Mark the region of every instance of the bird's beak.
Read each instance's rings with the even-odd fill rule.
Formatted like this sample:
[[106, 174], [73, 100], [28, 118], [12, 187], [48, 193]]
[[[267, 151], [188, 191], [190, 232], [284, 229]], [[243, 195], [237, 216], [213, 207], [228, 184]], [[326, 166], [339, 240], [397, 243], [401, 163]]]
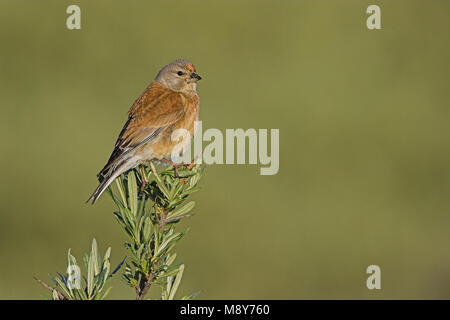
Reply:
[[201, 77], [197, 74], [196, 73], [192, 73], [190, 77], [197, 80], [197, 81], [202, 79], [202, 77]]

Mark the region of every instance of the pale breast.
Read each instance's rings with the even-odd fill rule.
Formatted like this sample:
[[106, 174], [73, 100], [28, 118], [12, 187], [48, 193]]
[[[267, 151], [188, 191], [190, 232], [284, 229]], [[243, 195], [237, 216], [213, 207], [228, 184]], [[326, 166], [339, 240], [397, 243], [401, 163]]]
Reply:
[[153, 157], [158, 159], [165, 158], [169, 159], [173, 152], [180, 153], [184, 152], [191, 142], [195, 132], [195, 123], [198, 119], [199, 113], [199, 100], [197, 94], [192, 97], [188, 97], [182, 96], [185, 104], [185, 113], [178, 121], [164, 129], [159, 135], [158, 139], [153, 143], [151, 145]]

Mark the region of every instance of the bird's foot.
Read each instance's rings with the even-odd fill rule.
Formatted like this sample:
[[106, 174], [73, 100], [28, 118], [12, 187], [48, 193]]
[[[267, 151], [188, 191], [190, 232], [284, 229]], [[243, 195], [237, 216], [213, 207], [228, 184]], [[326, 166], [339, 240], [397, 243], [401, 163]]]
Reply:
[[179, 176], [178, 171], [178, 167], [184, 166], [184, 164], [182, 163], [174, 163], [173, 161], [163, 158], [161, 160], [173, 166], [174, 170], [174, 175], [177, 179]]
[[179, 175], [178, 168], [183, 167], [184, 167], [188, 170], [192, 170], [197, 164], [196, 162], [197, 160], [197, 156], [193, 161], [192, 163], [175, 163], [172, 161], [164, 158], [162, 159], [161, 160], [171, 165], [174, 169], [174, 176], [178, 178], [179, 178]]
[[202, 155], [202, 151], [196, 155], [193, 160], [190, 164], [187, 164], [186, 169], [188, 170], [192, 170], [195, 166], [196, 164], [197, 166], [197, 161]]
[[196, 164], [197, 163], [193, 162], [191, 163], [183, 164], [187, 170], [192, 170], [193, 168]]

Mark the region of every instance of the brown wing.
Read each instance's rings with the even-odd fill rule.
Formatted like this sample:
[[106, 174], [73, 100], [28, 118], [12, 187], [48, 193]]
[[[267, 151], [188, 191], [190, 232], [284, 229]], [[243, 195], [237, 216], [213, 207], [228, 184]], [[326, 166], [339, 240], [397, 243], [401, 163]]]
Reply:
[[121, 132], [118, 138], [113, 151], [105, 167], [101, 170], [99, 174], [104, 175], [115, 162], [126, 154], [138, 147], [155, 139], [164, 128], [180, 119], [185, 112], [183, 101], [179, 93], [175, 92], [164, 87], [157, 82], [153, 82], [134, 103], [128, 112], [128, 119]]

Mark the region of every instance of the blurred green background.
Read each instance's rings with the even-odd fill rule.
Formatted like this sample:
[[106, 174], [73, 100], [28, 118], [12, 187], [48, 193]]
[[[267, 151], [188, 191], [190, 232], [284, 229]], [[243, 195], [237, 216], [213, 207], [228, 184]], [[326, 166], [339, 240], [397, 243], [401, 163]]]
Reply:
[[[450, 298], [449, 204], [450, 184], [450, 89], [449, 0], [349, 1], [60, 1], [1, 0], [0, 5], [0, 133], [2, 138], [0, 198], [0, 299], [39, 299], [48, 293], [31, 278], [35, 276], [49, 281], [47, 274], [66, 270], [66, 252], [69, 246], [77, 257], [89, 250], [92, 238], [96, 236], [102, 252], [112, 245], [112, 264], [116, 264], [127, 254], [122, 245], [124, 236], [112, 215], [114, 204], [105, 196], [94, 206], [83, 204], [96, 186], [96, 174], [105, 163], [126, 118], [126, 112], [162, 66], [177, 58], [191, 59], [204, 79], [199, 84], [203, 128], [280, 128], [280, 172], [274, 176], [261, 176], [257, 165], [211, 165], [201, 182], [202, 190], [193, 196], [197, 202], [196, 215], [182, 226], [192, 228], [176, 251], [187, 266], [180, 294], [201, 290], [200, 299], [335, 299]], [[382, 9], [382, 30], [372, 32], [366, 28], [366, 7], [376, 2]], [[373, 263], [382, 267], [382, 290], [367, 290], [365, 269]], [[66, 30], [66, 7], [77, 3], [82, 9], [82, 30]], [[112, 281], [111, 299], [133, 299], [135, 293], [118, 279]]]

